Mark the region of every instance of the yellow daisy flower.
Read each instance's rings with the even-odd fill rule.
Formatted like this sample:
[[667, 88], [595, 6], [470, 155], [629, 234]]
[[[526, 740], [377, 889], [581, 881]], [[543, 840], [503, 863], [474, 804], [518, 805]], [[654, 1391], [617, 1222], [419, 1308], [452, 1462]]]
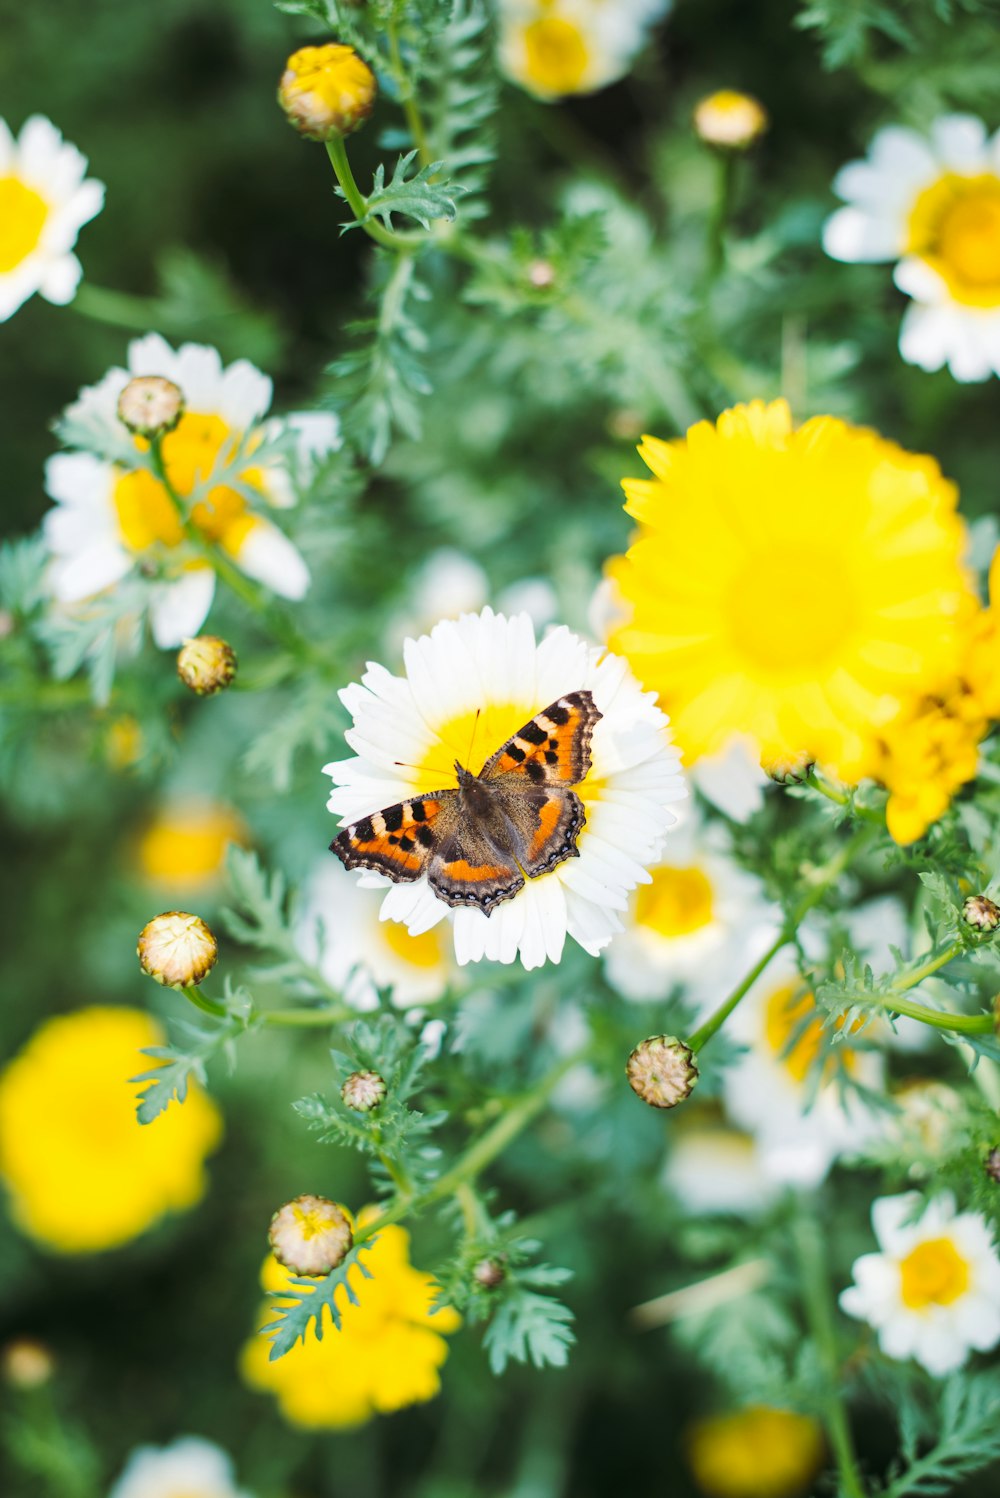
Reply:
[[[241, 1367], [244, 1378], [253, 1388], [276, 1395], [282, 1415], [291, 1423], [306, 1428], [343, 1428], [360, 1425], [376, 1414], [385, 1414], [435, 1397], [440, 1388], [439, 1370], [449, 1353], [445, 1337], [459, 1328], [459, 1314], [445, 1306], [431, 1314], [436, 1285], [431, 1276], [414, 1268], [409, 1261], [409, 1233], [392, 1224], [379, 1230], [378, 1238], [363, 1260], [373, 1278], [365, 1279], [355, 1267], [348, 1274], [360, 1304], [351, 1305], [343, 1294], [338, 1297], [343, 1320], [339, 1331], [328, 1325], [321, 1341], [312, 1330], [283, 1357], [271, 1361], [269, 1340], [258, 1333], [243, 1349]], [[265, 1262], [261, 1278], [264, 1288], [273, 1292], [288, 1288], [294, 1278], [271, 1256]], [[274, 1320], [274, 1304], [265, 1305], [258, 1320], [261, 1327]]]
[[136, 1121], [136, 1087], [128, 1081], [150, 1065], [142, 1050], [166, 1043], [162, 1029], [145, 1013], [127, 1008], [91, 1007], [46, 1021], [0, 1076], [0, 1174], [10, 1194], [14, 1218], [25, 1231], [51, 1249], [64, 1253], [92, 1252], [118, 1246], [139, 1235], [167, 1212], [189, 1209], [205, 1191], [204, 1159], [222, 1135], [219, 1111], [197, 1085], [190, 1087], [184, 1106], [172, 1106], [150, 1126]]
[[794, 430], [788, 404], [780, 401], [739, 406], [671, 443], [647, 436], [639, 450], [655, 477], [624, 481], [628, 511], [640, 523], [636, 544], [609, 569], [631, 616], [612, 632], [611, 647], [626, 656], [644, 684], [657, 690], [672, 719], [676, 737], [691, 759], [720, 750], [736, 733], [749, 734], [767, 761], [806, 752], [854, 780], [878, 764], [877, 733], [911, 698], [952, 674], [963, 625], [974, 604], [962, 561], [967, 533], [956, 511], [957, 493], [932, 458], [910, 454], [876, 433], [821, 416]]
[[688, 1460], [699, 1489], [710, 1498], [800, 1498], [809, 1488], [824, 1462], [825, 1443], [819, 1422], [808, 1416], [766, 1406], [750, 1406], [739, 1411], [708, 1417], [696, 1423], [688, 1434]]
[[249, 839], [246, 825], [233, 809], [220, 803], [198, 801], [162, 809], [146, 828], [139, 843], [138, 860], [143, 876], [165, 893], [188, 893], [208, 888], [221, 877], [229, 844], [245, 845]]

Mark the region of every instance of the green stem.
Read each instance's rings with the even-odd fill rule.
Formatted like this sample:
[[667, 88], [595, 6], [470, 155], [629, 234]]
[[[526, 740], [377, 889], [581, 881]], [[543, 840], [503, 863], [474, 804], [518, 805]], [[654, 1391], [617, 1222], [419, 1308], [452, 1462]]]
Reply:
[[413, 85], [403, 62], [395, 14], [388, 22], [387, 27], [392, 72], [399, 91], [399, 96], [413, 143], [417, 150], [420, 166], [425, 167], [431, 164], [433, 157], [421, 113], [414, 94]]
[[93, 320], [117, 327], [143, 329], [159, 322], [160, 304], [156, 298], [143, 297], [96, 286], [88, 281], [83, 281], [70, 305], [76, 312]]
[[695, 1033], [688, 1038], [688, 1046], [696, 1053], [701, 1050], [711, 1037], [718, 1031], [774, 957], [791, 939], [791, 933], [785, 927], [764, 954], [737, 985], [726, 999]]
[[712, 286], [725, 266], [727, 256], [726, 243], [727, 231], [732, 208], [736, 163], [735, 153], [727, 150], [716, 151], [716, 177], [715, 196], [706, 231], [706, 264], [703, 285], [706, 290]]
[[822, 1239], [816, 1219], [799, 1210], [793, 1221], [793, 1239], [798, 1256], [806, 1317], [827, 1381], [823, 1415], [828, 1436], [839, 1474], [841, 1498], [865, 1498], [865, 1489], [859, 1469], [846, 1407], [841, 1392], [841, 1375], [832, 1296]]
[[911, 1018], [936, 1029], [951, 1031], [961, 1034], [992, 1034], [996, 1029], [992, 1015], [983, 1014], [971, 1016], [936, 1010], [906, 999], [901, 996], [962, 954], [964, 948], [960, 942], [954, 941], [896, 980], [888, 993], [865, 995], [870, 999], [896, 1014]]
[[379, 244], [398, 253], [410, 253], [433, 239], [433, 235], [421, 233], [400, 233], [387, 229], [375, 218], [368, 219], [368, 201], [359, 189], [348, 159], [345, 142], [341, 136], [326, 142], [326, 150], [345, 198], [355, 218], [368, 235]]
[[859, 804], [852, 793], [840, 791], [820, 776], [814, 768], [803, 782], [835, 804], [850, 811], [855, 817], [883, 826], [885, 825], [884, 812]]
[[283, 1028], [304, 1028], [327, 1027], [345, 1023], [358, 1017], [356, 1011], [343, 1004], [312, 1008], [306, 1007], [282, 1009], [270, 1011], [258, 1011], [257, 1016], [265, 1025]]
[[229, 1010], [222, 1004], [210, 999], [202, 993], [196, 985], [186, 986], [182, 991], [186, 998], [197, 1008], [203, 1012], [218, 1018], [229, 1018]]

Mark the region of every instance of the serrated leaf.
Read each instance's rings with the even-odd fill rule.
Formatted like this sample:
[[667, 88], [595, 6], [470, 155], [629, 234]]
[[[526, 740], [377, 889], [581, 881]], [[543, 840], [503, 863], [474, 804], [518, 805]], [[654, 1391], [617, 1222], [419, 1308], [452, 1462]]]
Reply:
[[348, 1278], [350, 1269], [356, 1267], [365, 1280], [374, 1278], [372, 1272], [360, 1259], [360, 1254], [371, 1249], [378, 1240], [377, 1234], [351, 1249], [340, 1264], [321, 1280], [294, 1277], [290, 1288], [268, 1292], [275, 1302], [276, 1319], [262, 1328], [262, 1335], [268, 1336], [272, 1343], [269, 1359], [274, 1360], [284, 1355], [313, 1328], [317, 1339], [322, 1341], [327, 1317], [337, 1331], [341, 1328], [342, 1307], [337, 1304], [336, 1293], [342, 1288], [348, 1304], [360, 1304], [358, 1295]]
[[553, 1298], [516, 1285], [505, 1297], [491, 1319], [483, 1339], [491, 1370], [496, 1375], [502, 1374], [510, 1361], [530, 1363], [537, 1368], [566, 1366], [570, 1349], [576, 1339], [570, 1324], [574, 1320], [572, 1310]]
[[380, 163], [375, 170], [372, 192], [368, 195], [365, 219], [346, 224], [344, 230], [358, 227], [368, 219], [379, 218], [386, 227], [392, 228], [392, 214], [401, 214], [416, 220], [427, 230], [434, 220], [454, 220], [456, 213], [456, 199], [465, 190], [456, 183], [444, 180], [434, 181], [444, 165], [440, 160], [419, 169], [412, 177], [406, 174], [418, 155], [415, 149], [398, 158], [391, 180], [386, 184], [384, 165]]

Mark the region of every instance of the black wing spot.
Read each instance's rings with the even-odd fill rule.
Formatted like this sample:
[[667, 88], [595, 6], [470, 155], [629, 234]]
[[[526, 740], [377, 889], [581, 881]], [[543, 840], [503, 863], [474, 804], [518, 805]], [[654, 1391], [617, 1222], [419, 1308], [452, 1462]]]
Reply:
[[558, 763], [559, 756], [558, 753], [552, 750], [546, 750], [544, 757], [547, 764], [552, 765]]
[[373, 841], [375, 837], [375, 832], [371, 818], [366, 818], [347, 830], [353, 837], [362, 842], [368, 842]]
[[507, 747], [506, 753], [518, 764], [522, 763], [526, 757], [526, 753], [518, 744], [511, 742]]
[[396, 840], [401, 850], [408, 853], [412, 851], [415, 846], [415, 840], [410, 836], [404, 834]]
[[434, 835], [430, 828], [426, 826], [420, 826], [415, 833], [416, 839], [422, 847], [429, 848], [433, 846], [435, 841]]
[[519, 732], [518, 737], [533, 745], [537, 746], [545, 742], [547, 735], [545, 730], [540, 727], [537, 723], [532, 722], [527, 725]]
[[545, 771], [542, 765], [535, 761], [530, 761], [525, 768], [526, 772], [531, 781], [537, 784], [541, 782], [545, 779]]
[[401, 828], [403, 821], [403, 806], [399, 804], [386, 809], [382, 814], [387, 832], [396, 832]]
[[410, 812], [412, 819], [416, 822], [424, 822], [426, 819], [426, 812], [423, 802], [419, 801], [415, 801], [410, 804]]
[[569, 710], [557, 705], [547, 709], [544, 715], [550, 722], [554, 723], [558, 726], [564, 726], [569, 720], [570, 714]]

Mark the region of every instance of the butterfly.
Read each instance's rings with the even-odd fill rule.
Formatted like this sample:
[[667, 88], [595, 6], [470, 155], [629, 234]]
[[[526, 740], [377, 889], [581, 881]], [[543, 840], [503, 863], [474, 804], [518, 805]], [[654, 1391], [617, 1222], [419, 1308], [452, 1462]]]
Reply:
[[576, 842], [586, 819], [583, 803], [571, 787], [584, 779], [591, 767], [590, 747], [593, 729], [602, 716], [588, 690], [568, 693], [537, 714], [494, 753], [476, 776], [456, 760], [457, 788], [427, 793], [388, 807], [345, 828], [329, 845], [348, 869], [360, 867], [383, 873], [395, 882], [413, 882], [425, 874], [434, 894], [450, 906], [474, 906], [489, 916], [495, 907], [524, 888], [525, 879], [538, 877], [579, 852]]

